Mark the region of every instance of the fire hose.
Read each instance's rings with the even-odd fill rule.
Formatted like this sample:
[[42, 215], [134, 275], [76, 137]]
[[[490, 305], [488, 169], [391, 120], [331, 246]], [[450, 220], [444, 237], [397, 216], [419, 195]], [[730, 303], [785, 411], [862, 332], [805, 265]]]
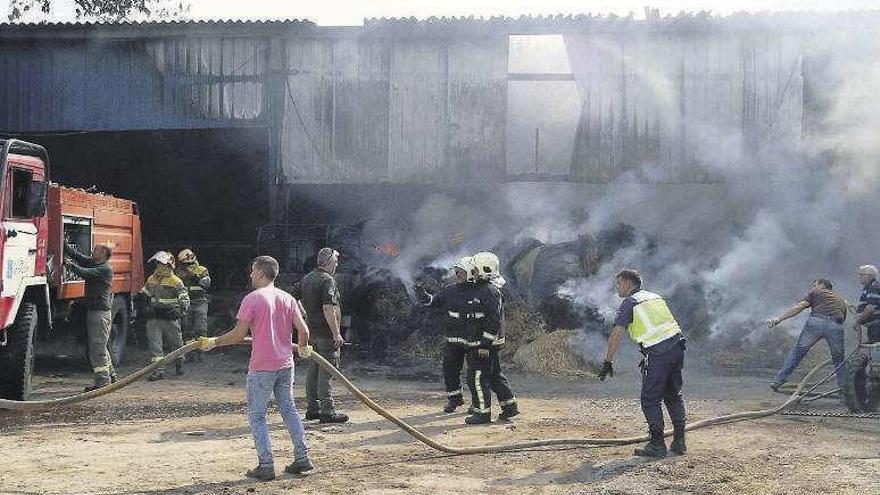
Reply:
[[[433, 449], [452, 454], [467, 455], [511, 451], [554, 446], [593, 446], [598, 447], [619, 446], [645, 442], [649, 439], [647, 435], [613, 438], [560, 438], [473, 447], [456, 447], [443, 444], [435, 441], [379, 405], [363, 392], [330, 363], [317, 353], [313, 352], [309, 358], [314, 360], [321, 367], [336, 378], [363, 403], [372, 410], [394, 424], [420, 442]], [[0, 408], [23, 412], [41, 411], [88, 401], [109, 394], [126, 386], [170, 362], [198, 349], [198, 341], [192, 341], [151, 364], [123, 378], [112, 384], [99, 389], [63, 398], [34, 401], [17, 401], [0, 399]], [[834, 375], [834, 372], [818, 382], [810, 383], [810, 378], [830, 362], [826, 361], [815, 367], [806, 375], [786, 401], [777, 407], [760, 410], [742, 412], [700, 420], [687, 425], [685, 430], [690, 431], [712, 426], [762, 418], [783, 412], [788, 407], [797, 403]], [[672, 431], [667, 429], [665, 436], [671, 435]], [[803, 393], [802, 391], [808, 385], [812, 386]], [[844, 363], [855, 353], [855, 351], [848, 356]]]

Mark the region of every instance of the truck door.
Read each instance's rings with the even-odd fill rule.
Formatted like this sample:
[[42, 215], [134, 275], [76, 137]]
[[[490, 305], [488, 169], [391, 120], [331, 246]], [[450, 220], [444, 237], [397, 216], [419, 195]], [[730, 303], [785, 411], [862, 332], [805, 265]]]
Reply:
[[3, 240], [2, 265], [2, 291], [0, 297], [15, 296], [23, 278], [35, 276], [38, 242], [46, 243], [38, 234], [38, 222], [45, 212], [46, 198], [46, 183], [43, 170], [37, 167], [32, 167], [10, 160], [6, 172], [6, 183], [4, 183], [2, 232]]

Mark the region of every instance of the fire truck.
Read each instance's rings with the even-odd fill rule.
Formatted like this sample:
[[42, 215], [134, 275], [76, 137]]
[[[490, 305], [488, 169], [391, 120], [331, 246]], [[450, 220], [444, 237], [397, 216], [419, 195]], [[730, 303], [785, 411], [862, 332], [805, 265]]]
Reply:
[[85, 333], [84, 325], [66, 325], [74, 312], [75, 302], [84, 296], [84, 282], [64, 267], [64, 243], [68, 242], [87, 255], [95, 244], [109, 244], [114, 251], [110, 263], [114, 273], [113, 282], [112, 327], [108, 348], [115, 363], [121, 361], [133, 309], [133, 296], [143, 285], [143, 267], [139, 215], [135, 202], [106, 195], [62, 186], [50, 182], [48, 154], [42, 146], [18, 140], [0, 140], [0, 212], [2, 223], [0, 234], [0, 351], [0, 399], [27, 400], [30, 393], [36, 340], [57, 338], [68, 329]]

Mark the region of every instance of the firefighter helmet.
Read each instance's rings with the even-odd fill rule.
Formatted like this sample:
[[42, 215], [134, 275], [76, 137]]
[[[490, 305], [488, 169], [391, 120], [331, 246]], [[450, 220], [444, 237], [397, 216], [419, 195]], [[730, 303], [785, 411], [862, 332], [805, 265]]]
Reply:
[[500, 275], [500, 262], [498, 256], [491, 252], [480, 252], [472, 256], [472, 262], [476, 272], [476, 278], [479, 280], [490, 280]]
[[165, 251], [159, 251], [151, 257], [148, 261], [149, 262], [155, 261], [161, 264], [173, 266], [174, 262], [174, 258], [173, 255]]
[[189, 249], [183, 249], [178, 255], [178, 260], [184, 263], [193, 263], [196, 261], [196, 257], [193, 251]]

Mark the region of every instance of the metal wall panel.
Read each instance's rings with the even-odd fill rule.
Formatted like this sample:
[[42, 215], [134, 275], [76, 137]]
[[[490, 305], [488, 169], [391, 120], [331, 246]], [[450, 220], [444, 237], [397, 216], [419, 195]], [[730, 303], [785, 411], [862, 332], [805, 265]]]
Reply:
[[176, 38], [171, 39], [109, 40], [68, 40], [63, 43], [43, 40], [38, 43], [25, 41], [5, 41], [0, 52], [0, 68], [4, 75], [0, 80], [0, 131], [10, 133], [65, 131], [156, 129], [225, 127], [258, 124], [263, 114], [266, 44], [263, 39], [221, 38], [196, 39]]

